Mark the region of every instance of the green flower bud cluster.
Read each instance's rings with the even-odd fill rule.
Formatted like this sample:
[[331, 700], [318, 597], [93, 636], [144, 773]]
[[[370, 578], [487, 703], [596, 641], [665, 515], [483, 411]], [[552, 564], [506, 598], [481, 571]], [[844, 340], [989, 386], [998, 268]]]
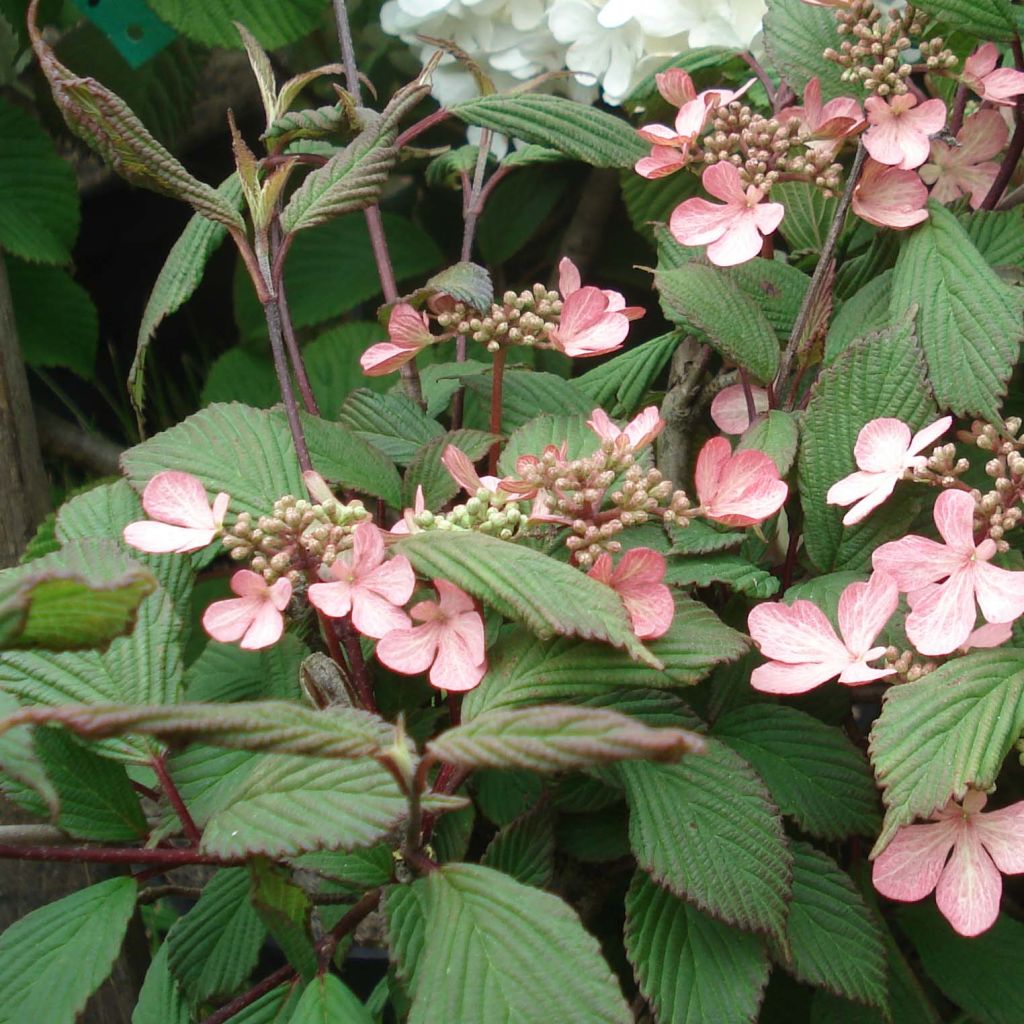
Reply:
[[425, 510], [414, 515], [413, 520], [414, 525], [423, 530], [462, 531], [474, 531], [506, 540], [512, 540], [525, 525], [527, 517], [518, 502], [508, 500], [503, 494], [495, 495], [484, 488], [464, 503], [456, 506], [447, 513], [435, 513]]
[[460, 303], [438, 317], [439, 324], [486, 346], [489, 352], [496, 352], [501, 345], [534, 345], [545, 340], [547, 327], [557, 325], [561, 313], [562, 303], [558, 292], [548, 290], [543, 284], [535, 284], [532, 288], [518, 293], [510, 290], [504, 294], [502, 303], [494, 303], [486, 314], [481, 315]]
[[310, 564], [331, 565], [340, 552], [351, 547], [351, 530], [357, 523], [369, 518], [369, 513], [360, 501], [353, 501], [346, 504], [333, 500], [318, 504], [286, 494], [275, 502], [271, 513], [254, 520], [250, 513], [241, 513], [221, 541], [235, 561], [248, 562], [251, 569], [262, 574], [270, 584], [286, 574], [295, 586], [301, 583]]

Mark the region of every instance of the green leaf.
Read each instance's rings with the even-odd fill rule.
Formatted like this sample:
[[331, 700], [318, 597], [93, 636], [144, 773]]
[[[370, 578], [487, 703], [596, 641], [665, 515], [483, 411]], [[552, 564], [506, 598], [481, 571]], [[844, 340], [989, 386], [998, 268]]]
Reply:
[[645, 998], [651, 1003], [659, 1020], [681, 1024], [697, 1024], [704, 1021], [755, 1022], [768, 977], [769, 965], [763, 942], [754, 935], [743, 933], [706, 914], [657, 885], [640, 870], [635, 874], [626, 899], [626, 952]]
[[18, 718], [38, 724], [53, 722], [91, 740], [131, 734], [148, 734], [180, 743], [200, 741], [210, 746], [329, 759], [374, 756], [393, 741], [394, 728], [374, 714], [353, 708], [339, 708], [326, 712], [281, 700], [224, 704], [179, 704], [171, 706], [81, 705], [25, 709]]
[[679, 331], [673, 331], [644, 342], [588, 371], [574, 380], [574, 385], [588, 396], [596, 406], [600, 406], [614, 416], [630, 416], [637, 411], [641, 402], [671, 358], [680, 340]]
[[675, 763], [685, 754], [703, 752], [703, 740], [696, 734], [677, 729], [653, 729], [633, 719], [609, 710], [553, 705], [485, 712], [467, 723], [445, 731], [427, 744], [427, 749], [440, 760], [471, 771], [483, 768], [520, 769], [543, 773], [569, 771], [622, 760], [645, 759]]
[[16, 260], [7, 260], [7, 272], [21, 350], [26, 364], [36, 367], [65, 367], [87, 380], [93, 379], [98, 335], [98, 320], [95, 307], [87, 292], [64, 269], [27, 264]]
[[444, 533], [433, 531], [403, 538], [396, 546], [421, 574], [449, 580], [508, 618], [523, 623], [543, 639], [556, 634], [605, 642], [627, 651], [636, 661], [657, 667], [660, 663], [635, 637], [620, 599], [613, 590], [569, 566], [532, 549], [473, 532]]
[[122, 466], [132, 486], [140, 493], [153, 476], [164, 470], [177, 470], [191, 473], [203, 481], [212, 500], [219, 490], [231, 494], [231, 510], [236, 513], [244, 511], [256, 516], [267, 514], [276, 500], [286, 494], [303, 495], [305, 491], [285, 417], [239, 404], [212, 404], [173, 427], [126, 451], [122, 456]]
[[541, 806], [517, 818], [498, 832], [488, 846], [481, 859], [481, 864], [510, 876], [520, 883], [543, 889], [552, 883], [554, 872], [554, 853], [555, 847], [554, 818], [549, 808]]
[[1024, 925], [1002, 914], [990, 930], [972, 939], [957, 935], [930, 902], [924, 905], [901, 908], [897, 911], [897, 923], [909, 936], [920, 957], [925, 973], [931, 982], [950, 1000], [965, 1011], [965, 1016], [982, 1024], [1018, 1024], [1020, 1007], [1024, 1001], [1024, 979], [1019, 968], [1024, 951]]
[[465, 696], [463, 710], [465, 720], [489, 710], [596, 697], [623, 687], [664, 688], [694, 684], [709, 673], [715, 664], [740, 658], [749, 644], [744, 636], [723, 623], [705, 605], [677, 593], [675, 618], [667, 634], [649, 644], [649, 649], [663, 664], [661, 671], [636, 663], [625, 652], [599, 647], [586, 641], [564, 638], [544, 642], [522, 629], [510, 633], [490, 652], [488, 672], [480, 686]]
[[382, 839], [405, 814], [406, 801], [389, 772], [370, 758], [325, 765], [314, 758], [273, 755], [262, 758], [235, 790], [227, 806], [211, 815], [203, 834], [202, 849], [208, 853], [228, 857], [257, 853], [280, 858], [316, 849], [348, 849], [370, 845]]
[[153, 0], [150, 5], [160, 18], [191, 38], [207, 45], [241, 49], [242, 43], [233, 22], [242, 22], [264, 47], [272, 50], [297, 40], [309, 33], [320, 19], [325, 5], [323, 0], [290, 0], [286, 5], [272, 0], [205, 0], [200, 6], [185, 0]]
[[37, 122], [25, 109], [0, 98], [0, 193], [5, 197], [0, 209], [0, 247], [17, 256], [31, 261], [58, 264], [69, 263], [79, 224], [79, 204], [74, 174], [71, 165], [57, 154], [53, 143]]
[[[646, 239], [658, 238], [661, 231], [667, 231], [664, 225], [676, 207], [685, 200], [702, 195], [700, 178], [694, 174], [675, 174], [652, 180], [643, 178], [631, 168], [623, 171], [620, 178], [623, 200], [632, 225], [637, 232]], [[673, 245], [681, 249], [673, 239]]]
[[139, 998], [132, 1015], [131, 1024], [190, 1024], [191, 1018], [187, 1005], [169, 967], [169, 946], [164, 942], [151, 962], [140, 991]]
[[851, 93], [851, 86], [842, 80], [840, 67], [821, 56], [828, 47], [838, 48], [841, 39], [836, 31], [836, 23], [832, 10], [809, 6], [801, 0], [767, 0], [768, 8], [763, 25], [765, 46], [770, 66], [784, 77], [798, 95], [802, 95], [808, 81], [816, 76], [820, 79], [823, 101]]
[[461, 489], [440, 460], [449, 444], [462, 451], [474, 462], [485, 456], [493, 443], [499, 439], [494, 435], [478, 430], [459, 429], [448, 433], [425, 444], [410, 463], [404, 478], [402, 493], [403, 505], [413, 506], [417, 487], [422, 487], [426, 509], [440, 508], [456, 496]]
[[342, 981], [333, 975], [319, 975], [307, 987], [289, 1020], [289, 1024], [373, 1024], [373, 1019], [368, 1010]]
[[698, 519], [693, 519], [685, 527], [676, 529], [671, 532], [672, 541], [671, 554], [704, 554], [736, 548], [743, 544], [746, 539], [746, 532], [720, 529], [705, 521]]
[[[477, 237], [480, 253], [489, 265], [495, 266], [506, 262], [518, 253], [544, 226], [563, 199], [573, 180], [569, 172], [560, 168], [552, 169], [549, 165], [525, 169], [500, 181], [487, 200], [479, 221]], [[489, 304], [474, 308], [488, 310]]]
[[156, 580], [149, 570], [126, 555], [114, 542], [84, 539], [21, 566], [0, 572], [0, 648], [28, 647], [59, 651], [103, 647], [132, 630], [144, 599], [156, 589]]
[[523, 455], [541, 455], [546, 446], [566, 444], [567, 455], [570, 460], [584, 458], [594, 453], [600, 445], [600, 438], [588, 425], [584, 414], [578, 413], [567, 417], [545, 413], [526, 422], [510, 435], [502, 451], [498, 464], [498, 471], [505, 475], [516, 475], [516, 460]]
[[[226, 226], [196, 213], [188, 222], [168, 254], [147, 301], [137, 335], [136, 351], [128, 377], [128, 388], [134, 406], [140, 415], [144, 404], [145, 376], [145, 364], [149, 346], [160, 324], [170, 315], [179, 309], [194, 293], [202, 280], [207, 263], [227, 234]], [[236, 174], [232, 174], [216, 190], [236, 207], [240, 206], [242, 197], [241, 185]]]
[[511, 95], [493, 94], [460, 103], [450, 108], [450, 112], [467, 124], [491, 129], [524, 141], [552, 148], [577, 160], [599, 167], [630, 167], [647, 152], [647, 147], [625, 120], [586, 105], [556, 96], [530, 93]]
[[998, 421], [1000, 400], [1005, 395], [1007, 383], [1018, 357], [1024, 327], [1022, 321], [1023, 300], [1017, 291], [1005, 285], [986, 263], [952, 213], [934, 201], [929, 203], [929, 220], [906, 235], [895, 267], [890, 310], [895, 318], [917, 304], [917, 330], [939, 406], [962, 416], [977, 415], [994, 422]]
[[1024, 210], [1018, 207], [1004, 211], [971, 210], [966, 214], [961, 214], [959, 219], [974, 244], [991, 267], [1020, 267], [1024, 258]]
[[342, 324], [322, 333], [301, 350], [314, 393], [322, 414], [329, 419], [335, 419], [344, 401], [358, 388], [368, 388], [384, 391], [388, 385], [387, 379], [369, 378], [364, 375], [359, 360], [364, 350], [376, 341], [382, 340], [384, 332], [378, 323], [354, 321]]
[[304, 982], [311, 982], [317, 970], [317, 958], [312, 938], [311, 921], [313, 906], [310, 894], [293, 881], [285, 870], [263, 859], [257, 859], [249, 864], [252, 887], [251, 898], [254, 907], [272, 937], [279, 945]]
[[741, 437], [736, 450], [757, 450], [766, 453], [775, 463], [780, 475], [785, 476], [794, 462], [797, 452], [799, 437], [798, 421], [792, 414], [779, 410], [771, 410], [766, 413], [756, 417]]
[[[594, 404], [569, 381], [552, 373], [524, 370], [510, 370], [505, 372], [503, 379], [502, 430], [508, 434], [540, 414], [591, 413]], [[491, 398], [492, 378], [490, 373], [465, 378], [464, 384], [489, 404]]]
[[741, 289], [758, 307], [775, 331], [780, 343], [788, 341], [809, 285], [810, 278], [795, 267], [779, 261], [756, 257], [743, 264], [730, 268], [713, 268]]
[[272, 360], [264, 353], [257, 353], [242, 345], [235, 345], [219, 355], [210, 368], [201, 393], [201, 401], [204, 406], [215, 403], [238, 402], [261, 409], [268, 409], [280, 401], [281, 394]]
[[946, 23], [952, 28], [961, 30], [984, 40], [1011, 41], [1017, 33], [1012, 5], [1006, 0], [924, 0], [916, 6]]
[[719, 269], [695, 262], [676, 269], [658, 271], [655, 275], [655, 283], [660, 295], [663, 310], [668, 318], [700, 333], [724, 358], [749, 370], [758, 380], [769, 381], [775, 376], [779, 361], [779, 346], [776, 333], [755, 302], [722, 274]]
[[929, 394], [912, 324], [905, 320], [886, 331], [866, 337], [850, 345], [818, 377], [801, 424], [803, 442], [799, 460], [800, 495], [805, 518], [805, 541], [808, 555], [821, 570], [868, 568], [871, 554], [878, 545], [904, 533], [914, 515], [916, 494], [907, 491], [854, 527], [842, 527], [843, 509], [825, 504], [827, 491], [834, 483], [855, 470], [854, 446], [861, 428], [877, 417], [898, 417], [916, 431], [934, 418], [935, 410]]
[[893, 271], [889, 269], [881, 272], [842, 304], [833, 318], [828, 330], [823, 362], [827, 366], [857, 339], [869, 333], [885, 329], [890, 323], [889, 308], [892, 284]]
[[311, 650], [293, 634], [285, 633], [279, 641], [271, 647], [255, 651], [242, 650], [238, 645], [213, 642], [207, 643], [200, 655], [190, 664], [185, 676], [185, 690], [189, 701], [196, 703], [272, 700], [295, 701], [301, 696], [300, 677], [301, 663]]
[[132, 878], [118, 877], [89, 887], [43, 907], [12, 924], [0, 937], [0, 1023], [5, 1024], [26, 1024], [31, 1021], [49, 1024], [75, 1024], [90, 997], [112, 970], [135, 906], [137, 886]]
[[[168, 758], [167, 767], [196, 824], [203, 827], [211, 816], [229, 804], [235, 791], [245, 780], [261, 759], [260, 755], [251, 752], [212, 747], [194, 743], [182, 751], [174, 752]], [[169, 834], [176, 834], [181, 824], [169, 812], [165, 817], [163, 825]]]
[[483, 770], [474, 774], [472, 781], [476, 799], [476, 805], [484, 816], [496, 825], [505, 826], [538, 805], [543, 793], [543, 782], [534, 774], [523, 771]]
[[195, 1006], [213, 997], [231, 996], [247, 978], [255, 966], [266, 935], [266, 929], [249, 901], [250, 885], [248, 873], [243, 867], [219, 870], [204, 889], [197, 903], [171, 927], [165, 939], [171, 972], [189, 1001]]
[[713, 46], [705, 46], [686, 50], [671, 57], [654, 66], [631, 90], [622, 103], [628, 108], [635, 104], [653, 99], [657, 89], [657, 74], [672, 68], [680, 68], [692, 75], [712, 68], [718, 74], [731, 58], [735, 58], [735, 51], [727, 47]]
[[[59, 798], [57, 792], [37, 754], [33, 739], [33, 732], [27, 726], [9, 730], [0, 737], [0, 790], [4, 789], [4, 775], [24, 785], [40, 797], [50, 818], [56, 818], [59, 810]], [[0, 716], [5, 718], [19, 710], [18, 701], [11, 695], [0, 691]]]
[[443, 427], [424, 413], [413, 401], [403, 395], [391, 394], [379, 395], [360, 388], [349, 395], [341, 409], [340, 422], [399, 464], [406, 465], [414, 459], [422, 446], [444, 434]]
[[479, 865], [457, 864], [441, 866], [426, 882], [424, 934], [431, 936], [429, 943], [406, 941], [393, 950], [408, 981], [412, 1002], [409, 1024], [449, 1024], [453, 1021], [514, 1021], [518, 1024], [548, 1024], [553, 1020], [584, 1020], [591, 1024], [627, 1024], [632, 1018], [609, 967], [601, 957], [597, 941], [584, 930], [575, 912], [557, 897], [518, 882], [504, 874]]
[[778, 592], [780, 584], [779, 579], [739, 554], [726, 552], [703, 557], [690, 557], [673, 559], [669, 563], [663, 582], [671, 586], [688, 586], [707, 587], [714, 583], [724, 583], [735, 591], [754, 597], [768, 598]]
[[301, 985], [294, 981], [279, 986], [257, 1000], [249, 1006], [232, 1017], [232, 1024], [290, 1024], [292, 1014], [302, 994]]
[[482, 311], [489, 310], [494, 300], [494, 287], [488, 270], [483, 266], [467, 261], [461, 261], [432, 276], [416, 294], [417, 298], [423, 292], [425, 298], [431, 294], [443, 294], [474, 309]]
[[836, 728], [828, 726], [805, 712], [781, 705], [757, 704], [728, 712], [715, 722], [711, 733], [730, 746], [758, 771], [783, 814], [793, 818], [803, 831], [825, 839], [838, 840], [850, 835], [875, 835], [879, 826], [878, 799], [871, 771], [862, 753]]
[[871, 730], [870, 754], [876, 777], [882, 788], [887, 817], [874, 851], [881, 852], [900, 826], [940, 810], [951, 796], [961, 800], [969, 787], [987, 790], [993, 786], [1006, 755], [1024, 730], [1024, 653], [1009, 647], [972, 653], [937, 668], [917, 682], [887, 689], [881, 714]]
[[793, 253], [820, 253], [835, 215], [838, 199], [834, 197], [826, 198], [820, 189], [810, 182], [790, 181], [777, 183], [772, 189], [772, 201], [783, 203], [785, 212], [780, 229]]
[[615, 769], [624, 786], [630, 810], [630, 842], [639, 865], [661, 885], [723, 921], [750, 930], [767, 933], [782, 941], [791, 879], [791, 858], [778, 815], [761, 780], [738, 755], [719, 741], [709, 740], [705, 756], [686, 758], [679, 764], [624, 763]]

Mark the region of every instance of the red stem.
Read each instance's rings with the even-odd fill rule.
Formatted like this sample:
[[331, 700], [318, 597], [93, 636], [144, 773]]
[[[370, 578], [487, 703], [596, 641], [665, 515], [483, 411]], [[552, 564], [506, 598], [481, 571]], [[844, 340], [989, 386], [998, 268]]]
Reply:
[[[1024, 151], [1024, 96], [1017, 96], [1015, 108], [1015, 129], [997, 175], [988, 193], [979, 207], [983, 210], [993, 210], [1008, 184]], [[1013, 49], [1017, 70], [1024, 70], [1024, 54], [1019, 36], [1013, 41]]]
[[962, 127], [966, 105], [967, 97], [967, 87], [962, 83], [960, 83], [955, 94], [949, 129], [952, 134], [956, 135]]
[[748, 423], [751, 425], [756, 417], [756, 407], [749, 380], [748, 374], [744, 368], [739, 367], [738, 372], [745, 399], [748, 416]]
[[245, 993], [233, 1000], [205, 1019], [201, 1024], [222, 1024], [232, 1018], [255, 1002], [264, 995], [281, 985], [290, 981], [297, 975], [294, 968], [286, 964], [271, 974]]
[[167, 770], [164, 755], [151, 758], [150, 763], [156, 775], [160, 785], [181, 823], [186, 837], [192, 845], [198, 845], [202, 837], [201, 831], [197, 826], [188, 809], [175, 783]]
[[137, 864], [149, 864], [173, 867], [204, 864], [221, 866], [245, 863], [245, 857], [228, 858], [200, 853], [193, 848], [149, 848], [71, 847], [40, 847], [0, 845], [0, 860], [19, 860], [57, 862]]
[[441, 123], [449, 117], [449, 111], [445, 108], [439, 108], [419, 121], [413, 124], [398, 136], [394, 145], [399, 150], [421, 134], [437, 124]]
[[277, 253], [282, 249], [282, 234], [280, 226], [275, 217], [271, 233], [271, 254], [273, 282], [278, 299], [284, 342], [294, 376], [307, 413], [316, 416], [320, 414], [296, 337], [288, 303], [283, 272], [284, 268], [283, 259], [277, 260]]

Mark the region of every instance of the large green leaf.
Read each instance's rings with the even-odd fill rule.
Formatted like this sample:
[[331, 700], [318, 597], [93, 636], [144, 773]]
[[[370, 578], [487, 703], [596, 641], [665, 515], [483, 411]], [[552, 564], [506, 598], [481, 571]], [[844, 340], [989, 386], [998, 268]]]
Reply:
[[768, 455], [775, 463], [780, 475], [785, 476], [792, 465], [797, 453], [799, 438], [798, 419], [792, 414], [779, 410], [769, 410], [768, 412], [756, 417], [741, 437], [736, 450], [758, 450]]
[[861, 569], [869, 567], [871, 554], [878, 545], [904, 533], [915, 513], [914, 495], [911, 491], [892, 499], [857, 526], [844, 528], [841, 521], [845, 510], [825, 503], [830, 486], [856, 469], [854, 446], [864, 424], [878, 417], [898, 417], [915, 431], [934, 418], [934, 409], [924, 377], [924, 369], [911, 324], [905, 320], [886, 331], [866, 337], [846, 348], [818, 377], [801, 425], [802, 441], [799, 463], [800, 492], [805, 521], [804, 536], [808, 556], [825, 572], [840, 568]]
[[383, 391], [390, 386], [390, 378], [369, 378], [365, 376], [359, 361], [363, 351], [373, 343], [383, 339], [384, 333], [379, 323], [352, 321], [325, 331], [303, 348], [302, 353], [312, 388], [322, 414], [329, 419], [335, 419], [346, 398], [359, 387]]
[[851, 834], [875, 835], [879, 825], [878, 799], [873, 778], [865, 757], [838, 729], [794, 708], [760, 703], [728, 712], [715, 722], [712, 733], [735, 750], [754, 767], [764, 780], [781, 811], [793, 818], [804, 831], [823, 838], [837, 840]]
[[943, 806], [951, 796], [961, 800], [970, 785], [984, 791], [993, 785], [1008, 751], [1024, 731], [1024, 652], [1009, 647], [972, 653], [945, 664], [918, 681], [886, 690], [882, 712], [872, 728], [870, 754], [886, 807], [885, 824], [875, 849], [880, 852], [899, 828], [917, 818], [925, 818]]
[[444, 429], [438, 422], [425, 414], [413, 401], [401, 394], [375, 394], [363, 387], [350, 393], [341, 408], [339, 421], [364, 440], [386, 454], [402, 466], [412, 461], [422, 446], [444, 435]]
[[[59, 798], [57, 792], [37, 754], [33, 739], [33, 732], [27, 727], [19, 727], [7, 731], [0, 738], [0, 789], [4, 789], [4, 776], [21, 784], [38, 795], [50, 817], [55, 818], [59, 810]], [[0, 690], [0, 716], [6, 717], [19, 709], [18, 701], [12, 696]]]
[[890, 322], [889, 311], [893, 272], [891, 268], [882, 271], [842, 303], [829, 326], [825, 347], [823, 362], [828, 365], [853, 342], [871, 332], [884, 330]]
[[958, 29], [984, 40], [1008, 41], [1014, 38], [1018, 30], [1015, 13], [1009, 0], [923, 0], [916, 6], [946, 23], [953, 29]]
[[191, 1018], [187, 1004], [170, 970], [168, 961], [169, 947], [165, 941], [150, 963], [131, 1020], [131, 1024], [190, 1024]]
[[317, 971], [317, 957], [314, 945], [312, 924], [313, 902], [310, 892], [295, 881], [288, 869], [259, 857], [248, 864], [251, 881], [251, 902], [270, 933], [271, 938], [280, 946], [286, 957], [303, 981], [311, 983]]
[[917, 331], [928, 366], [930, 382], [940, 406], [962, 416], [975, 415], [998, 422], [999, 406], [1018, 355], [1024, 332], [1024, 301], [1018, 291], [1004, 284], [983, 258], [953, 214], [934, 201], [929, 203], [929, 220], [910, 232], [902, 245], [894, 273], [890, 309], [894, 317], [900, 317], [917, 304]]
[[729, 361], [748, 369], [760, 381], [770, 381], [777, 371], [779, 362], [779, 344], [775, 331], [756, 303], [716, 268], [701, 263], [693, 262], [676, 269], [662, 270], [655, 275], [655, 283], [660, 295], [662, 307], [667, 317], [698, 332]]
[[328, 974], [319, 976], [308, 985], [289, 1020], [289, 1024], [374, 1024], [369, 1011], [350, 989], [337, 977]]
[[10, 926], [0, 937], [0, 1024], [43, 1024], [75, 1024], [88, 999], [111, 971], [135, 907], [137, 885], [134, 879], [120, 876], [79, 891], [40, 908]]
[[541, 805], [516, 819], [501, 829], [487, 847], [481, 859], [481, 864], [502, 872], [525, 884], [545, 888], [551, 883], [554, 873], [554, 854], [555, 850], [554, 817], [549, 806]]
[[242, 48], [242, 41], [233, 23], [240, 22], [269, 50], [300, 39], [313, 29], [323, 13], [326, 0], [290, 0], [285, 4], [272, 0], [205, 0], [201, 5], [185, 0], [152, 0], [151, 7], [164, 20], [189, 37], [210, 46]]
[[444, 865], [417, 886], [426, 887], [423, 933], [430, 936], [428, 944], [407, 938], [392, 951], [408, 979], [412, 1003], [409, 1024], [450, 1024], [454, 1021], [482, 1021], [512, 1024], [548, 1024], [553, 1020], [584, 1020], [591, 1024], [627, 1024], [632, 1018], [614, 977], [601, 956], [597, 941], [584, 930], [575, 912], [559, 898], [519, 882], [495, 870], [477, 864]]
[[809, 277], [794, 266], [777, 260], [757, 257], [732, 268], [716, 268], [719, 274], [723, 274], [743, 291], [758, 307], [775, 331], [780, 342], [785, 343], [789, 338], [803, 302], [810, 281]]
[[[502, 430], [509, 433], [540, 414], [590, 413], [594, 403], [571, 382], [553, 373], [524, 370], [506, 370], [503, 380], [502, 411]], [[492, 391], [492, 373], [485, 373], [464, 378], [465, 386], [477, 394], [486, 403], [490, 402]]]
[[887, 1006], [885, 952], [881, 928], [868, 910], [850, 879], [831, 858], [803, 842], [793, 842], [793, 883], [786, 928], [789, 952], [775, 948], [774, 955], [800, 980], [861, 1003], [883, 1009]]
[[779, 591], [780, 582], [778, 578], [736, 552], [723, 552], [702, 557], [692, 556], [674, 559], [669, 564], [664, 580], [667, 585], [706, 587], [714, 583], [722, 583], [736, 591], [754, 597], [770, 597]]
[[59, 264], [68, 262], [78, 230], [79, 206], [74, 174], [71, 165], [57, 154], [52, 141], [27, 111], [0, 98], [0, 193], [5, 198], [0, 207], [0, 247], [19, 257], [33, 261]]
[[478, 533], [429, 531], [402, 539], [395, 548], [409, 558], [417, 572], [453, 582], [507, 618], [520, 621], [543, 639], [558, 634], [605, 642], [627, 651], [635, 660], [660, 668], [657, 659], [639, 642], [632, 631], [622, 603], [614, 591], [581, 572], [536, 551]]
[[784, 181], [776, 184], [772, 190], [772, 202], [781, 202], [786, 210], [780, 228], [791, 249], [800, 253], [820, 253], [838, 205], [838, 199], [834, 197], [826, 198], [814, 183], [803, 181]]
[[285, 633], [274, 646], [256, 651], [243, 650], [236, 645], [210, 642], [189, 666], [185, 676], [186, 699], [195, 703], [271, 700], [295, 701], [301, 697], [300, 674], [302, 661], [310, 652], [309, 648], [292, 633]]
[[248, 872], [244, 868], [221, 869], [205, 887], [197, 903], [171, 927], [165, 940], [171, 972], [190, 1002], [195, 1005], [213, 996], [229, 996], [242, 984], [255, 966], [267, 931], [249, 901], [250, 883]]
[[600, 444], [600, 437], [588, 426], [586, 414], [560, 415], [545, 413], [526, 422], [510, 435], [501, 453], [498, 464], [499, 474], [516, 476], [516, 462], [519, 457], [525, 455], [540, 456], [548, 445], [560, 446], [564, 442], [569, 460], [587, 457], [595, 452]]
[[675, 1024], [699, 1024], [716, 1021], [738, 1024], [755, 1022], [770, 968], [763, 941], [756, 936], [739, 931], [706, 914], [655, 883], [641, 871], [636, 872], [626, 899], [626, 952], [643, 993], [654, 1008], [658, 1020]]
[[588, 371], [574, 380], [574, 385], [613, 416], [629, 416], [636, 412], [642, 400], [669, 361], [681, 339], [678, 331], [673, 331], [642, 343]]
[[719, 741], [709, 740], [705, 756], [685, 758], [679, 765], [624, 763], [615, 769], [623, 783], [630, 810], [630, 842], [639, 865], [661, 885], [725, 922], [772, 935], [782, 942], [791, 877], [791, 859], [779, 817], [761, 780], [739, 756]]
[[808, 81], [814, 76], [820, 79], [824, 100], [851, 93], [851, 86], [841, 78], [841, 68], [821, 55], [827, 47], [838, 48], [841, 39], [838, 35], [833, 12], [827, 9], [810, 6], [801, 0], [767, 0], [768, 9], [764, 19], [764, 43], [771, 67], [785, 78], [798, 95], [802, 94]]
[[[477, 240], [482, 259], [490, 266], [496, 266], [506, 262], [514, 256], [536, 235], [540, 233], [576, 178], [568, 167], [553, 169], [549, 166], [527, 167], [500, 181], [488, 197], [478, 225]], [[475, 309], [486, 310], [491, 306], [489, 299], [486, 304], [470, 303]]]
[[[252, 752], [213, 747], [201, 744], [192, 744], [182, 751], [172, 753], [167, 761], [167, 768], [197, 824], [201, 827], [216, 813], [229, 804], [234, 794], [261, 760], [261, 755]], [[173, 835], [181, 825], [173, 814], [167, 813], [162, 824]]]
[[175, 426], [128, 450], [122, 456], [122, 465], [132, 486], [140, 492], [154, 475], [165, 470], [176, 470], [192, 473], [202, 481], [212, 499], [220, 490], [231, 494], [231, 508], [235, 513], [244, 511], [256, 516], [269, 513], [275, 500], [287, 494], [302, 496], [305, 491], [287, 424], [283, 416], [233, 403], [212, 405], [194, 414]]
[[626, 121], [587, 105], [556, 96], [531, 93], [514, 94], [499, 94], [483, 96], [450, 107], [450, 112], [468, 124], [491, 129], [525, 141], [555, 149], [573, 158], [598, 167], [629, 167], [646, 154], [648, 148]]

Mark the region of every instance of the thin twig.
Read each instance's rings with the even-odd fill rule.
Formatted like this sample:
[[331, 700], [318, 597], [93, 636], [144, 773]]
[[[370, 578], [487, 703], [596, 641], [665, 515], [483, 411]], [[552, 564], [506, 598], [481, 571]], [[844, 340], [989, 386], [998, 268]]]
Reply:
[[443, 107], [434, 111], [399, 134], [395, 143], [396, 149], [400, 150], [407, 144], [432, 127], [446, 120], [450, 115], [449, 110]]
[[378, 888], [366, 893], [335, 925], [318, 945], [318, 961], [322, 971], [327, 969], [342, 937], [351, 932], [371, 913], [376, 909], [381, 900], [382, 890]]
[[[994, 210], [1010, 180], [1024, 151], [1024, 96], [1018, 96], [1014, 107], [1015, 129], [996, 177], [988, 193], [979, 207], [983, 210]], [[1012, 46], [1017, 70], [1024, 70], [1024, 50], [1019, 36], [1014, 39]]]
[[311, 470], [312, 466], [289, 374], [288, 360], [285, 348], [280, 308], [276, 297], [270, 297], [264, 303], [264, 311], [267, 324], [274, 366], [287, 418], [298, 460], [303, 471]]
[[968, 94], [966, 84], [960, 83], [957, 88], [954, 99], [953, 107], [951, 115], [949, 131], [954, 136], [959, 132], [962, 127]]
[[201, 833], [190, 813], [175, 783], [167, 770], [163, 755], [151, 758], [150, 764], [156, 775], [161, 788], [168, 799], [182, 825], [185, 836], [193, 845], [198, 845], [202, 837]]
[[254, 1003], [264, 995], [281, 985], [292, 981], [296, 976], [296, 970], [290, 965], [286, 964], [269, 975], [250, 989], [203, 1020], [202, 1024], [223, 1024]]
[[283, 262], [275, 258], [282, 245], [282, 234], [279, 222], [275, 219], [270, 235], [272, 270], [275, 276], [273, 283], [281, 316], [283, 335], [286, 349], [294, 376], [307, 413], [316, 416], [320, 414], [296, 337], [288, 303], [283, 270]]
[[0, 844], [0, 859], [54, 862], [137, 864], [163, 865], [169, 867], [188, 865], [214, 865], [221, 866], [245, 863], [245, 857], [223, 857], [201, 853], [193, 848], [140, 848], [23, 846]]
[[173, 884], [165, 884], [144, 889], [139, 893], [136, 902], [141, 905], [151, 904], [169, 896], [179, 896], [193, 900], [198, 900], [202, 893], [202, 889], [198, 887]]

